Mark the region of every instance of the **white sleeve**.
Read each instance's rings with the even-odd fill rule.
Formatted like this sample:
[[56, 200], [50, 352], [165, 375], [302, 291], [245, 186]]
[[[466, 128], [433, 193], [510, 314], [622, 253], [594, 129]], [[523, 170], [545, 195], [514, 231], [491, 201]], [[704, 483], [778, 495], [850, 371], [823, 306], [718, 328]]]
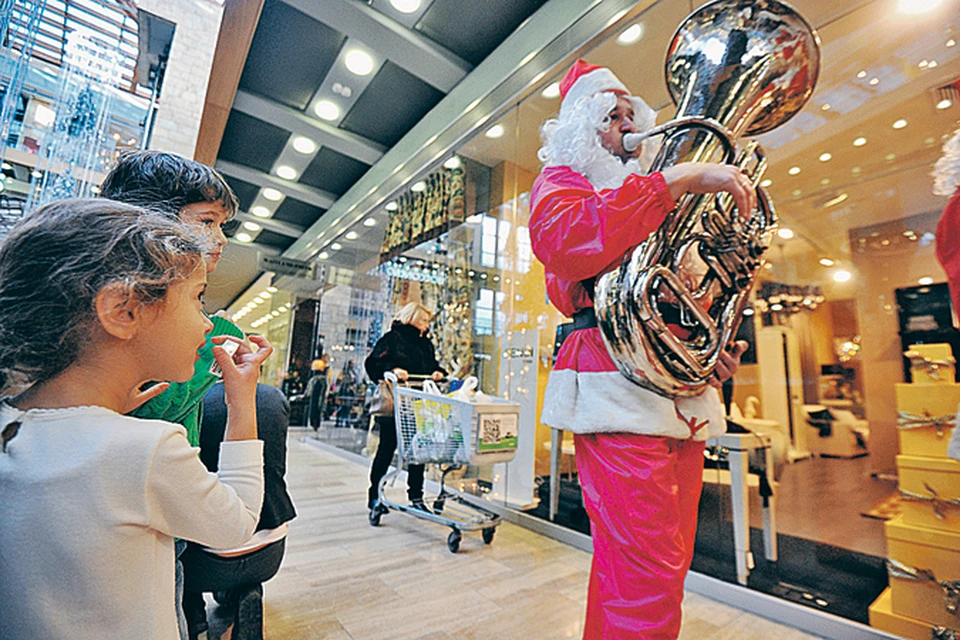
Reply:
[[146, 501], [149, 526], [169, 535], [217, 548], [236, 546], [246, 541], [255, 531], [262, 503], [263, 480], [262, 441], [254, 440], [224, 442], [221, 446], [219, 474], [210, 473], [199, 459], [196, 449], [190, 446], [181, 428], [165, 431], [159, 442], [147, 476]]

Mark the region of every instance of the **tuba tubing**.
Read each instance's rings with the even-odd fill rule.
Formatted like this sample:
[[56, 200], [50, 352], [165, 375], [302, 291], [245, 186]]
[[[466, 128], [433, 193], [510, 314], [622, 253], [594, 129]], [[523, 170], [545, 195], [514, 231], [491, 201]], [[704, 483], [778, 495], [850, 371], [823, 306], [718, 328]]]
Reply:
[[814, 89], [819, 71], [819, 36], [793, 8], [778, 0], [717, 0], [701, 7], [680, 25], [670, 45], [666, 61], [667, 87], [678, 109], [674, 119], [645, 133], [625, 134], [622, 145], [630, 152], [651, 136], [663, 138], [650, 172], [682, 162], [715, 162], [739, 166], [757, 190], [758, 208], [745, 217], [737, 211], [729, 194], [684, 194], [659, 229], [626, 254], [617, 268], [597, 278], [594, 303], [601, 335], [619, 371], [633, 382], [668, 398], [699, 395], [712, 378], [722, 351], [735, 335], [750, 293], [777, 228], [776, 214], [764, 189], [757, 188], [768, 163], [758, 144], [751, 140], [738, 154], [736, 141], [740, 136], [762, 134], [786, 122], [804, 106]]

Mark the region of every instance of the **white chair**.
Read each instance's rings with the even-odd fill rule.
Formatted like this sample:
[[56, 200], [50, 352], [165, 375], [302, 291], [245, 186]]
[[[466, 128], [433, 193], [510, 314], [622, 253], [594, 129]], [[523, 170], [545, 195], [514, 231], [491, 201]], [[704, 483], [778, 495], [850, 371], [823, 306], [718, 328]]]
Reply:
[[811, 429], [807, 439], [811, 452], [819, 456], [849, 459], [868, 455], [869, 421], [858, 419], [851, 411], [823, 405], [803, 405], [804, 418]]

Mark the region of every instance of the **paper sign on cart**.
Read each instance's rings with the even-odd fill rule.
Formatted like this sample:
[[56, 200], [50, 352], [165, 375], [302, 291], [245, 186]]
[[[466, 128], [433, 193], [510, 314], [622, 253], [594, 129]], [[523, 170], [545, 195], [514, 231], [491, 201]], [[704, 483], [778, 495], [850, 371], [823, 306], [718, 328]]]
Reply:
[[517, 441], [519, 416], [515, 413], [508, 413], [494, 414], [482, 414], [478, 416], [478, 426], [479, 434], [477, 448], [478, 452], [495, 451], [516, 449]]

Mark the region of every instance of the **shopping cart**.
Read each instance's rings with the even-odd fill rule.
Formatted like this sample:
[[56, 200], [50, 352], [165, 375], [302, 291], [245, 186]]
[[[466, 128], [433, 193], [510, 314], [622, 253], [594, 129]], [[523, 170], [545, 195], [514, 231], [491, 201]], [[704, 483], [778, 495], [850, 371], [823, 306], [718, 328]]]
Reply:
[[[378, 486], [378, 500], [369, 513], [370, 525], [379, 526], [382, 515], [391, 509], [452, 528], [447, 540], [448, 549], [454, 553], [458, 552], [463, 532], [481, 530], [484, 543], [491, 544], [497, 527], [501, 522], [500, 516], [465, 499], [462, 493], [448, 489], [445, 484], [446, 474], [467, 464], [488, 464], [511, 461], [516, 454], [519, 419], [519, 404], [494, 398], [486, 398], [481, 402], [469, 402], [400, 385], [392, 371], [384, 374], [393, 385], [398, 448], [398, 464], [395, 470], [385, 475]], [[442, 471], [440, 490], [429, 511], [391, 501], [385, 497], [385, 488], [407, 464], [439, 464]]]

